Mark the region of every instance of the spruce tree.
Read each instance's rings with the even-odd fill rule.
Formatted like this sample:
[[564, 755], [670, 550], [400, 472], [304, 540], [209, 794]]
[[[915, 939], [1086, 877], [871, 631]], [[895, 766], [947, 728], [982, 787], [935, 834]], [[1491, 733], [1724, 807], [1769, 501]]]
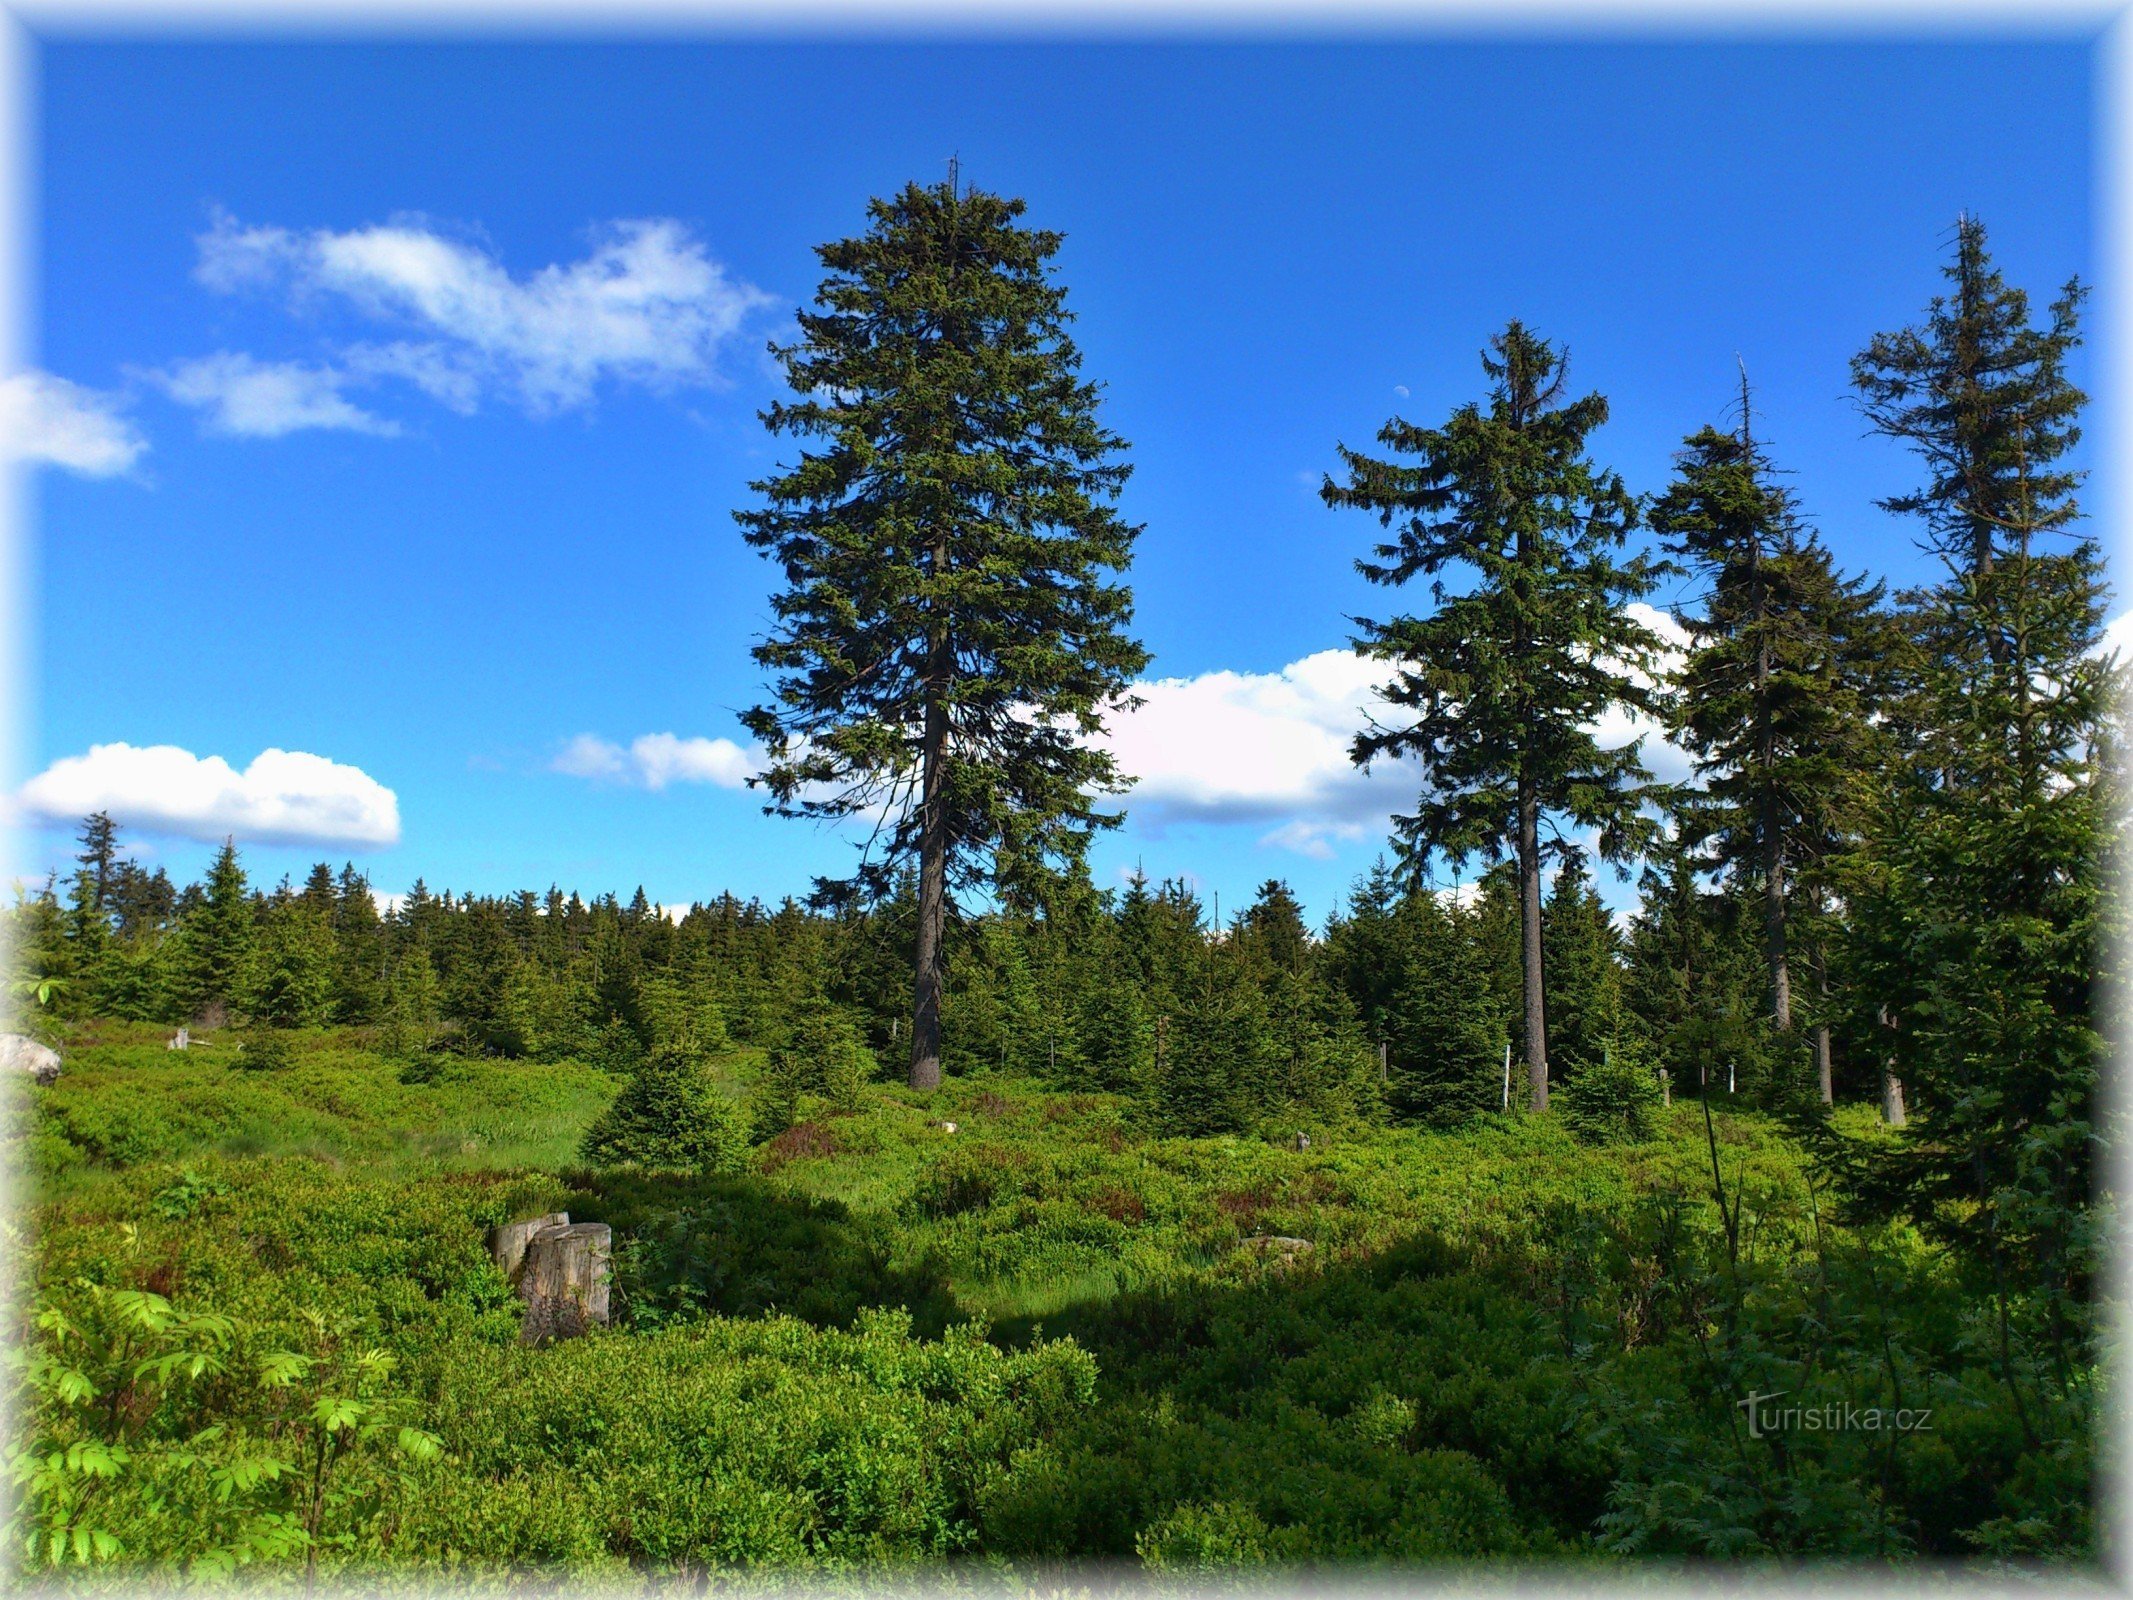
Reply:
[[1631, 920], [1625, 951], [1624, 998], [1627, 1021], [1677, 1086], [1685, 1090], [1699, 1085], [1714, 1063], [1738, 1059], [1745, 1039], [1740, 1036], [1756, 1009], [1742, 1000], [1738, 953], [1714, 910], [1715, 897], [1698, 883], [1698, 857], [1674, 831], [1655, 841], [1639, 884], [1639, 906]]
[[956, 892], [1080, 862], [1092, 833], [1118, 822], [1091, 797], [1124, 787], [1111, 758], [1089, 741], [1149, 658], [1129, 636], [1131, 591], [1111, 577], [1127, 568], [1137, 530], [1111, 504], [1128, 476], [1122, 441], [1099, 422], [1097, 386], [1081, 378], [1063, 293], [1051, 273], [1061, 236], [1020, 226], [1023, 202], [958, 187], [954, 177], [870, 203], [868, 232], [817, 249], [827, 273], [796, 343], [772, 347], [799, 398], [763, 413], [770, 431], [816, 442], [794, 469], [754, 484], [768, 505], [736, 514], [748, 542], [779, 564], [786, 587], [771, 600], [776, 627], [753, 655], [773, 676], [772, 701], [743, 718], [768, 752], [760, 783], [779, 814], [835, 819], [879, 812], [880, 823], [852, 878], [817, 885], [826, 901], [884, 892], [907, 861], [919, 871], [909, 1082], [924, 1090], [939, 1084], [945, 919]]
[[441, 1006], [441, 990], [426, 943], [414, 940], [398, 952], [385, 977], [381, 1009], [380, 1042], [386, 1054], [419, 1061], [428, 1051], [436, 1032]]
[[[1674, 481], [1649, 509], [1649, 523], [1703, 587], [1701, 608], [1674, 611], [1691, 642], [1678, 674], [1673, 723], [1704, 784], [1677, 809], [1688, 843], [1709, 847], [1701, 866], [1726, 872], [1742, 889], [1760, 896], [1771, 1020], [1781, 1035], [1793, 1030], [1796, 883], [1812, 907], [1820, 907], [1829, 857], [1851, 831], [1847, 803], [1874, 744], [1872, 687], [1886, 642], [1878, 617], [1880, 586], [1844, 576], [1801, 519], [1752, 428], [1751, 398], [1744, 371], [1737, 429], [1704, 428], [1684, 441]], [[1830, 1099], [1828, 1020], [1818, 998], [1815, 1051], [1823, 1100]], [[1808, 955], [1818, 979], [1827, 966], [1817, 938]]]
[[1544, 909], [1549, 1042], [1551, 1057], [1573, 1072], [1602, 1060], [1608, 1046], [1622, 1030], [1623, 973], [1617, 955], [1620, 942], [1610, 916], [1578, 862], [1566, 861], [1557, 874]]
[[[1607, 418], [1607, 401], [1596, 393], [1565, 402], [1567, 356], [1513, 321], [1482, 357], [1492, 388], [1487, 404], [1464, 404], [1441, 428], [1422, 428], [1395, 417], [1377, 436], [1397, 457], [1384, 460], [1341, 448], [1347, 483], [1324, 482], [1327, 504], [1371, 510], [1394, 534], [1357, 568], [1371, 582], [1398, 587], [1420, 577], [1432, 578], [1433, 613], [1362, 622], [1355, 649], [1396, 669], [1382, 697], [1412, 721], [1372, 724], [1355, 738], [1351, 753], [1360, 766], [1385, 757], [1418, 756], [1428, 785], [1413, 813], [1394, 818], [1402, 860], [1418, 876], [1434, 857], [1514, 857], [1520, 880], [1523, 1037], [1534, 1110], [1547, 1108], [1548, 1074], [1542, 951], [1541, 889], [1544, 858], [1561, 850], [1542, 836], [1565, 819], [1596, 832], [1603, 859], [1626, 861], [1652, 831], [1640, 812], [1650, 789], [1636, 741], [1611, 751], [1598, 746], [1591, 729], [1610, 708], [1655, 709], [1646, 675], [1659, 641], [1624, 609], [1656, 581], [1648, 558], [1619, 554], [1639, 511], [1619, 477], [1592, 462], [1586, 441]], [[1465, 593], [1447, 592], [1446, 569], [1474, 575]]]
[[93, 918], [103, 925], [98, 931], [108, 931], [111, 894], [120, 864], [118, 857], [118, 827], [108, 813], [99, 810], [85, 819], [78, 840], [82, 848], [76, 857], [81, 869], [77, 876], [77, 904], [82, 918]]
[[2042, 327], [2032, 326], [2027, 292], [2007, 284], [1990, 259], [1983, 223], [1967, 214], [1957, 220], [1954, 258], [1943, 270], [1951, 292], [1931, 299], [1922, 324], [1877, 336], [1852, 361], [1852, 381], [1873, 431], [1908, 445], [1926, 469], [1925, 483], [1880, 503], [1887, 511], [1922, 521], [1928, 541], [1954, 573], [1979, 580], [1993, 571], [2004, 553], [2029, 548], [2038, 534], [2067, 527], [2077, 518], [2077, 475], [2062, 463], [2079, 438], [2078, 416], [2086, 398], [2067, 378], [2066, 363], [2080, 342], [2079, 317], [2087, 289], [2070, 279]]
[[332, 1010], [336, 1020], [346, 1023], [366, 1023], [374, 1020], [380, 1007], [386, 956], [384, 933], [368, 880], [347, 863], [334, 886], [331, 915], [335, 938], [335, 955]]
[[201, 901], [185, 919], [188, 964], [185, 1000], [193, 1014], [212, 1019], [223, 1015], [239, 996], [255, 939], [255, 917], [247, 892], [246, 878], [232, 840], [226, 838], [210, 867]]
[[1275, 1064], [1274, 1046], [1263, 995], [1237, 962], [1211, 954], [1202, 977], [1182, 999], [1157, 1075], [1158, 1118], [1167, 1133], [1195, 1137], [1246, 1130], [1262, 1107]]
[[106, 904], [106, 889], [111, 877], [116, 835], [109, 818], [100, 813], [86, 820], [80, 837], [84, 850], [77, 858], [80, 866], [74, 877], [67, 921], [69, 967], [84, 998], [93, 995], [106, 981], [113, 954], [111, 921]]
[[328, 914], [319, 912], [309, 900], [299, 897], [270, 906], [264, 919], [245, 986], [244, 1009], [253, 1020], [277, 1029], [316, 1026], [327, 1019], [331, 1001], [335, 949]]
[[1326, 975], [1353, 1007], [1358, 1031], [1370, 1051], [1370, 1076], [1380, 1081], [1382, 1102], [1398, 1120], [1450, 1126], [1499, 1108], [1505, 1032], [1477, 914], [1457, 907], [1423, 886], [1402, 893], [1389, 866], [1381, 859], [1352, 889], [1346, 912], [1329, 927], [1325, 948]]
[[1148, 1088], [1153, 1064], [1153, 1029], [1138, 985], [1122, 977], [1107, 986], [1092, 986], [1084, 995], [1078, 1019], [1079, 1051], [1091, 1087], [1104, 1092], [1130, 1094]]
[[702, 1055], [685, 1041], [662, 1045], [637, 1066], [614, 1101], [588, 1128], [580, 1148], [586, 1162], [603, 1167], [630, 1167], [658, 1171], [722, 1174], [738, 1172], [745, 1166], [748, 1146], [746, 1122], [738, 1107], [709, 1081]]
[[106, 899], [120, 939], [130, 941], [165, 931], [177, 913], [177, 892], [166, 869], [159, 867], [150, 873], [129, 859], [115, 863], [112, 885]]
[[2010, 1301], [2025, 1283], [2039, 1293], [2044, 1335], [2062, 1356], [2083, 1331], [2096, 1245], [2089, 1217], [2097, 1141], [2094, 1096], [2106, 1046], [2096, 1008], [2115, 906], [2108, 882], [2116, 806], [2115, 666], [2099, 657], [2104, 589], [2096, 544], [2075, 532], [2077, 475], [2066, 467], [2084, 398], [2066, 369], [2079, 335], [2080, 285], [2070, 283], [2042, 328], [2031, 326], [2027, 298], [1992, 269], [1980, 224], [1960, 223], [1947, 296], [1933, 300], [1922, 326], [1876, 337], [1854, 365], [1863, 403], [1877, 430], [1911, 445], [1927, 471], [1924, 485], [1885, 504], [1923, 521], [1949, 572], [1931, 591], [1909, 597], [1920, 654], [1908, 749], [1873, 794], [1876, 825], [1844, 883], [1851, 959], [1859, 987], [1888, 1018], [1887, 1052], [1910, 1097], [1910, 1120], [1898, 1140], [1853, 1151], [1860, 1193], [1958, 1242], [1989, 1272], [2001, 1330], [2004, 1375], [2019, 1407], [2028, 1404], [2004, 1349]]
[[1263, 882], [1253, 903], [1238, 915], [1231, 937], [1240, 953], [1247, 951], [1273, 969], [1301, 974], [1310, 964], [1312, 953], [1310, 935], [1299, 903], [1286, 882], [1272, 879]]

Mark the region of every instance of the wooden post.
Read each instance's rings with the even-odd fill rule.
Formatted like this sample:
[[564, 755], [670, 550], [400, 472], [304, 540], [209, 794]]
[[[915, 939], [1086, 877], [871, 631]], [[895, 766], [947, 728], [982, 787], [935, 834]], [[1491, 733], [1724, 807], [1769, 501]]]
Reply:
[[1511, 1043], [1507, 1040], [1505, 1051], [1502, 1102], [1502, 1111], [1507, 1114], [1510, 1095], [1512, 1048]]
[[1379, 1046], [1379, 1051], [1381, 1075], [1381, 1083], [1389, 1082], [1389, 1049], [1387, 1041], [1381, 1039]]

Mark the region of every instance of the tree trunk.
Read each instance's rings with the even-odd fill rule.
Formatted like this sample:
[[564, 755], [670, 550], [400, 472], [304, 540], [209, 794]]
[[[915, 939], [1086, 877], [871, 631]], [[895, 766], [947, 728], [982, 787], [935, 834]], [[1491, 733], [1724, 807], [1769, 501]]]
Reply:
[[1883, 1113], [1885, 1121], [1891, 1126], [1902, 1127], [1906, 1124], [1904, 1089], [1901, 1079], [1885, 1066], [1883, 1073]]
[[1520, 778], [1518, 802], [1518, 853], [1520, 878], [1524, 1039], [1531, 1091], [1531, 1110], [1545, 1112], [1548, 1102], [1548, 1072], [1544, 1006], [1540, 866], [1538, 838], [1538, 802], [1529, 780]]
[[1824, 1018], [1828, 1015], [1828, 979], [1826, 955], [1817, 939], [1812, 950], [1812, 963], [1817, 995], [1817, 1019], [1813, 1032], [1814, 1051], [1820, 1099], [1824, 1105], [1833, 1105], [1833, 1059], [1831, 1030]]
[[1782, 845], [1771, 819], [1766, 814], [1764, 843], [1765, 865], [1764, 903], [1766, 946], [1775, 1025], [1780, 1032], [1790, 1033], [1792, 1026], [1791, 988], [1787, 942], [1784, 867]]
[[[1884, 1119], [1890, 1126], [1903, 1127], [1907, 1119], [1903, 1085], [1893, 1068], [1893, 1054], [1884, 1058], [1882, 1068], [1882, 1108]], [[1879, 1014], [1884, 1025], [1894, 1028], [1895, 1024], [1885, 1007], [1881, 1007]]]
[[926, 707], [917, 934], [914, 966], [914, 1024], [908, 1083], [912, 1089], [931, 1091], [940, 1085], [941, 1007], [944, 969], [942, 944], [945, 924], [947, 847], [944, 790], [948, 719], [937, 693], [929, 695]]

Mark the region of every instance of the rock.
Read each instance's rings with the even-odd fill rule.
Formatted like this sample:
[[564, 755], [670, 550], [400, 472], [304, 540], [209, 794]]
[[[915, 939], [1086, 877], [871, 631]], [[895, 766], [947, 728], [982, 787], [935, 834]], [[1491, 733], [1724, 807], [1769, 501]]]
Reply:
[[183, 1051], [188, 1049], [192, 1041], [188, 1029], [181, 1026], [177, 1032], [166, 1044], [166, 1050]]
[[580, 1335], [593, 1326], [606, 1326], [609, 1321], [611, 1230], [607, 1224], [587, 1223], [546, 1227], [534, 1234], [526, 1244], [518, 1282], [519, 1293], [526, 1302], [521, 1338], [524, 1343], [538, 1343]]
[[948, 1134], [953, 1134], [957, 1132], [957, 1124], [952, 1121], [942, 1121], [935, 1125]]
[[528, 1244], [534, 1235], [549, 1227], [568, 1226], [571, 1220], [566, 1212], [557, 1212], [529, 1220], [504, 1224], [489, 1231], [487, 1246], [500, 1271], [515, 1287], [519, 1282], [522, 1264]]
[[39, 1085], [50, 1085], [62, 1074], [62, 1060], [57, 1052], [29, 1037], [17, 1034], [0, 1034], [0, 1073], [19, 1074], [31, 1077]]
[[1294, 1146], [1299, 1152], [1309, 1150], [1311, 1143], [1310, 1139], [1307, 1134], [1298, 1133], [1294, 1140]]

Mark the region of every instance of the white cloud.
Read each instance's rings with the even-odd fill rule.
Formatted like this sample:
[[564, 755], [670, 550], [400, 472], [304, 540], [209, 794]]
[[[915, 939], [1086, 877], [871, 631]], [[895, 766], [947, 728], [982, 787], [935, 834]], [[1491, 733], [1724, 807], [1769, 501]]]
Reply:
[[[1115, 715], [1099, 741], [1137, 782], [1125, 802], [1138, 818], [1158, 830], [1175, 821], [1271, 824], [1258, 843], [1322, 860], [1332, 858], [1340, 845], [1383, 838], [1393, 812], [1411, 809], [1424, 785], [1423, 769], [1416, 759], [1380, 760], [1367, 773], [1352, 764], [1349, 743], [1373, 716], [1394, 724], [1402, 714], [1385, 706], [1377, 691], [1391, 673], [1390, 665], [1339, 649], [1316, 652], [1271, 673], [1218, 672], [1139, 683], [1139, 707]], [[1660, 724], [1617, 707], [1592, 730], [1603, 747], [1616, 748], [1641, 734], [1645, 763], [1662, 779], [1688, 776], [1688, 758], [1665, 741]], [[1641, 605], [1630, 608], [1672, 650], [1685, 638], [1670, 617]]]
[[122, 742], [92, 746], [86, 754], [61, 759], [25, 784], [16, 795], [16, 807], [30, 819], [66, 824], [101, 809], [129, 828], [213, 842], [229, 834], [245, 842], [381, 847], [397, 843], [400, 832], [396, 795], [360, 770], [313, 754], [269, 748], [239, 773], [219, 756], [200, 757], [173, 745], [137, 747]]
[[[1272, 673], [1212, 672], [1195, 677], [1152, 680], [1134, 686], [1141, 705], [1114, 716], [1101, 740], [1123, 771], [1138, 779], [1128, 804], [1172, 817], [1235, 822], [1361, 821], [1413, 800], [1420, 770], [1411, 762], [1387, 762], [1365, 775], [1348, 758], [1349, 741], [1365, 720], [1386, 667], [1339, 648], [1315, 653]], [[1277, 842], [1296, 844], [1294, 834]]]
[[0, 458], [52, 464], [85, 476], [110, 476], [128, 471], [147, 448], [146, 440], [120, 413], [119, 398], [34, 369], [0, 378]]
[[199, 239], [198, 281], [219, 292], [285, 287], [299, 303], [336, 298], [366, 317], [409, 330], [413, 338], [380, 345], [353, 344], [339, 353], [350, 374], [400, 377], [460, 410], [472, 410], [480, 393], [500, 389], [536, 415], [586, 403], [602, 383], [634, 383], [660, 389], [717, 382], [716, 358], [751, 313], [774, 298], [728, 274], [685, 225], [669, 219], [621, 220], [603, 228], [586, 258], [514, 278], [495, 256], [473, 244], [446, 236], [418, 218], [343, 232], [246, 227], [224, 214]]
[[[1421, 764], [1413, 758], [1381, 759], [1366, 773], [1350, 761], [1350, 741], [1373, 715], [1398, 720], [1377, 693], [1391, 667], [1343, 648], [1314, 653], [1271, 673], [1216, 671], [1194, 677], [1148, 680], [1133, 686], [1140, 705], [1114, 714], [1096, 741], [1136, 783], [1122, 800], [1145, 830], [1157, 833], [1176, 823], [1259, 825], [1258, 844], [1319, 860], [1332, 859], [1341, 847], [1384, 838], [1392, 813], [1411, 809], [1425, 784]], [[551, 770], [575, 777], [653, 789], [684, 782], [739, 789], [760, 765], [761, 753], [726, 740], [648, 733], [624, 745], [587, 732], [566, 742], [550, 763]], [[1611, 749], [1642, 733], [1647, 765], [1662, 777], [1687, 776], [1687, 759], [1663, 741], [1658, 724], [1615, 710], [1594, 728], [1600, 742]], [[1637, 606], [1641, 619], [1671, 645], [1681, 633], [1666, 615]]]
[[340, 391], [353, 380], [344, 371], [292, 362], [261, 362], [243, 353], [221, 352], [216, 355], [180, 363], [167, 371], [147, 375], [181, 403], [206, 410], [211, 431], [236, 436], [272, 438], [307, 429], [341, 429], [380, 435], [398, 434], [398, 424], [368, 413], [347, 400]]
[[406, 902], [407, 897], [406, 893], [393, 893], [373, 888], [369, 891], [375, 907], [380, 917], [389, 917], [397, 913]]
[[1336, 853], [1336, 842], [1353, 843], [1368, 837], [1370, 831], [1362, 823], [1332, 823], [1300, 818], [1286, 823], [1257, 840], [1260, 845], [1284, 848], [1315, 860], [1331, 860]]
[[591, 734], [581, 734], [567, 742], [551, 763], [551, 770], [571, 776], [629, 784], [659, 790], [673, 783], [704, 783], [723, 788], [740, 788], [757, 768], [758, 756], [725, 738], [681, 738], [670, 732], [641, 735], [626, 747]]

